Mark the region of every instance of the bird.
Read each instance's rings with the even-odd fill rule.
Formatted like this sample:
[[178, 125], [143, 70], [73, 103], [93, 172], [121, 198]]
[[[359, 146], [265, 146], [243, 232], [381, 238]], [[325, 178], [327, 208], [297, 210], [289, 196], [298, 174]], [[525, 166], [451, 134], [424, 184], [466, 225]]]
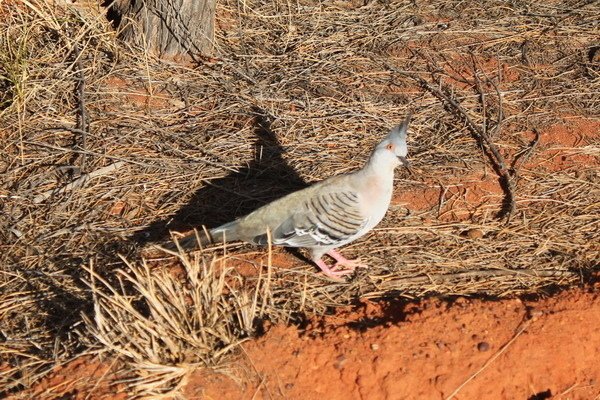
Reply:
[[[310, 258], [326, 276], [338, 281], [345, 275], [351, 274], [357, 267], [367, 267], [358, 259], [346, 259], [337, 249], [363, 236], [380, 223], [387, 211], [391, 201], [394, 183], [394, 171], [400, 164], [410, 169], [407, 157], [408, 150], [406, 140], [411, 116], [410, 112], [401, 124], [394, 127], [374, 148], [363, 167], [352, 172], [334, 176], [292, 193], [271, 202], [242, 217], [212, 229], [204, 229], [205, 236], [195, 231], [175, 241], [175, 245], [186, 250], [205, 246], [211, 243], [242, 241], [257, 245], [273, 245], [294, 248], [307, 248], [310, 252]], [[336, 261], [331, 267], [322, 259], [327, 254]]]

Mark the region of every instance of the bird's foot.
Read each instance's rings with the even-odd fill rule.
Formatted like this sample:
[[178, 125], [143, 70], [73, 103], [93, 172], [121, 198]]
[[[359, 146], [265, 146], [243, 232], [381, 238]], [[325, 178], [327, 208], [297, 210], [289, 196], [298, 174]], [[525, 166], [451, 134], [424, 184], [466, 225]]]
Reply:
[[337, 264], [333, 267], [330, 268], [323, 260], [319, 260], [315, 262], [325, 275], [337, 281], [343, 281], [342, 276], [350, 274], [354, 271], [352, 269], [337, 270]]
[[335, 250], [330, 250], [327, 254], [336, 260], [336, 264], [331, 268], [334, 271], [339, 271], [340, 267], [344, 267], [346, 271], [350, 271], [346, 273], [352, 272], [357, 268], [365, 268], [368, 266], [361, 262], [360, 258], [350, 260], [345, 258], [342, 254]]

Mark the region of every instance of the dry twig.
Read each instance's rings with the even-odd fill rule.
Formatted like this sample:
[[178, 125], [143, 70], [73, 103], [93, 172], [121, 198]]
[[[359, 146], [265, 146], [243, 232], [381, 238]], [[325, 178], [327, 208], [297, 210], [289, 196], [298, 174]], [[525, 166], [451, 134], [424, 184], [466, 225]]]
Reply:
[[[402, 75], [409, 77], [417, 82], [425, 89], [434, 95], [448, 106], [450, 110], [460, 115], [476, 138], [484, 145], [487, 150], [494, 167], [501, 180], [501, 184], [505, 192], [505, 206], [498, 216], [499, 220], [506, 217], [508, 223], [515, 209], [515, 199], [514, 188], [504, 158], [491, 138], [484, 120], [483, 127], [475, 124], [467, 112], [464, 108], [449, 90], [444, 87], [441, 81], [436, 82], [441, 89], [432, 85], [418, 75], [402, 71], [388, 64], [388, 68]], [[485, 95], [481, 90], [479, 82], [477, 77], [477, 73], [475, 73], [479, 94], [485, 115]], [[497, 124], [494, 130], [498, 131], [502, 123], [502, 111], [499, 111]], [[501, 95], [498, 91], [498, 98], [501, 99]]]
[[[78, 106], [77, 115], [78, 113], [78, 118], [76, 126], [77, 131], [81, 132], [81, 148], [84, 152], [86, 150], [87, 134], [88, 126], [89, 126], [85, 100], [85, 77], [81, 57], [80, 49], [77, 43], [75, 43], [73, 48], [76, 68], [76, 94]], [[86, 153], [81, 153], [81, 171], [85, 172]]]
[[36, 204], [40, 203], [52, 196], [56, 196], [65, 193], [74, 189], [80, 187], [93, 178], [107, 175], [112, 173], [116, 171], [126, 164], [126, 163], [122, 161], [118, 161], [107, 166], [83, 175], [65, 186], [61, 188], [49, 190], [38, 195], [33, 199], [33, 203]]

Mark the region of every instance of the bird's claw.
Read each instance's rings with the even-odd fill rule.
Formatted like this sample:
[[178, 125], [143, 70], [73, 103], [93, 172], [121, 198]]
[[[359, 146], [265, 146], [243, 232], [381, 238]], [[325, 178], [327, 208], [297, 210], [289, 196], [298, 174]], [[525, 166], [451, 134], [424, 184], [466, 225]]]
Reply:
[[354, 272], [350, 270], [346, 270], [336, 271], [332, 269], [331, 269], [328, 271], [323, 271], [323, 275], [337, 282], [343, 282], [347, 281], [344, 278], [348, 275]]
[[321, 260], [316, 262], [316, 263], [322, 271], [324, 275], [337, 281], [343, 281], [342, 277], [353, 273], [354, 269], [339, 269], [342, 265], [335, 264], [334, 266], [330, 267]]
[[345, 267], [348, 271], [352, 272], [357, 268], [368, 268], [367, 264], [361, 262], [360, 258], [356, 258], [358, 259], [350, 260], [346, 260], [343, 262], [336, 262], [336, 264], [330, 269], [335, 270], [339, 270], [341, 266], [342, 267]]
[[355, 271], [355, 267], [350, 267], [340, 264], [337, 263], [331, 267], [330, 270], [333, 273], [337, 275], [345, 275], [350, 274]]
[[360, 258], [352, 260], [347, 259], [335, 250], [330, 250], [327, 254], [335, 259], [336, 263], [330, 268], [321, 258], [315, 262], [323, 272], [327, 276], [337, 281], [343, 281], [342, 277], [352, 274], [356, 268], [365, 268], [368, 266], [361, 262]]

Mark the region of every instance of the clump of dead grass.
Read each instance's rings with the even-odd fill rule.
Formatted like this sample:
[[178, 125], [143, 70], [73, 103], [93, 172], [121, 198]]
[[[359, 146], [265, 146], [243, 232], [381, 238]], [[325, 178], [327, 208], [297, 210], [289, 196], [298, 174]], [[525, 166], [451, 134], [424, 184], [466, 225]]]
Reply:
[[231, 268], [222, 265], [215, 259], [210, 259], [198, 254], [192, 257], [185, 254], [177, 254], [177, 263], [167, 270], [152, 268], [144, 261], [137, 263], [124, 262], [126, 269], [116, 270], [112, 283], [100, 276], [91, 264], [89, 269], [90, 277], [89, 285], [93, 295], [94, 311], [92, 315], [84, 317], [88, 331], [101, 346], [102, 351], [110, 351], [126, 363], [126, 370], [135, 375], [126, 382], [132, 393], [144, 397], [170, 396], [177, 393], [188, 375], [199, 367], [223, 367], [223, 360], [236, 346], [252, 335], [261, 312], [260, 304], [266, 301], [268, 281], [264, 279], [255, 286], [244, 285], [243, 279]]

